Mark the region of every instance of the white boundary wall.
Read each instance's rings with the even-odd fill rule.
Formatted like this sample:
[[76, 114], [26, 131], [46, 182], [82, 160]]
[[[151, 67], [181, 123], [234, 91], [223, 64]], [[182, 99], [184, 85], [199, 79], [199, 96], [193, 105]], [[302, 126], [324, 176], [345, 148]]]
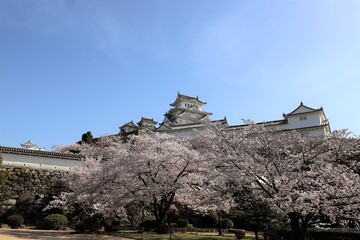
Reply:
[[79, 167], [83, 165], [80, 156], [76, 155], [61, 154], [49, 152], [43, 152], [39, 151], [27, 150], [15, 148], [7, 148], [1, 147], [0, 151], [3, 161], [3, 166], [26, 167], [38, 169], [57, 170], [69, 171], [74, 168]]

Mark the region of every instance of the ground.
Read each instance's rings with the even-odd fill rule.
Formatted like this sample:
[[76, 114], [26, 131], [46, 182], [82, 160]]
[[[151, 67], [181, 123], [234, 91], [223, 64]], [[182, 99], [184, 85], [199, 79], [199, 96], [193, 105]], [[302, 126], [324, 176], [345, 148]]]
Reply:
[[[134, 235], [130, 238], [128, 238], [117, 236], [113, 236], [94, 234], [77, 234], [72, 230], [40, 230], [29, 228], [31, 229], [16, 229], [0, 228], [0, 240], [129, 240], [140, 237]], [[230, 236], [231, 234], [226, 237], [222, 237], [218, 236], [216, 232], [211, 233], [200, 233], [192, 235], [188, 239], [199, 239], [205, 236], [215, 239], [221, 238], [222, 239], [234, 239], [234, 235]], [[247, 239], [253, 239], [254, 237], [253, 232], [246, 232]], [[147, 239], [159, 239], [156, 234], [151, 234], [156, 236], [156, 238], [147, 234]], [[163, 239], [167, 239], [166, 235]], [[185, 235], [182, 235], [183, 240]]]
[[49, 230], [45, 230], [23, 229], [0, 229], [0, 239], [3, 240], [129, 240], [126, 238], [108, 236], [93, 234], [70, 234], [74, 231], [68, 230], [63, 231]]

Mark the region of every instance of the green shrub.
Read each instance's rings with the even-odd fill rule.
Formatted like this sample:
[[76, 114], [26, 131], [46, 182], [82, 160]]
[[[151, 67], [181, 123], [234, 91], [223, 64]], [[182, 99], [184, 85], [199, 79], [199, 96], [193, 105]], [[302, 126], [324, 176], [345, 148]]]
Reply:
[[181, 219], [178, 219], [176, 223], [177, 225], [177, 227], [182, 228], [186, 228], [189, 223], [188, 219], [183, 218], [179, 218]]
[[75, 230], [82, 231], [80, 232], [86, 231], [95, 232], [101, 229], [102, 226], [101, 221], [99, 218], [92, 216], [94, 217], [89, 217], [87, 218], [83, 221], [75, 226]]
[[233, 221], [227, 218], [225, 219], [223, 219], [222, 222], [222, 227], [227, 228], [225, 229], [233, 228], [234, 226], [234, 225]]
[[20, 215], [11, 215], [7, 217], [8, 224], [13, 228], [20, 227], [24, 222], [24, 218]]
[[354, 229], [348, 229], [344, 228], [340, 229], [339, 228], [335, 228], [333, 229], [308, 229], [307, 234], [309, 239], [320, 240], [356, 240], [360, 239], [360, 230]]
[[159, 223], [155, 220], [148, 220], [144, 221], [139, 225], [145, 229], [151, 229], [159, 227]]
[[61, 214], [51, 214], [44, 218], [43, 224], [46, 229], [58, 230], [62, 229], [68, 224], [68, 220], [67, 217]]
[[192, 225], [194, 224], [189, 224], [186, 226], [186, 230], [191, 232], [192, 231], [197, 231], [197, 228]]
[[230, 231], [228, 232], [233, 232], [235, 235], [236, 239], [241, 239], [245, 237], [245, 230], [239, 229], [233, 229]]
[[91, 217], [91, 218], [86, 219], [85, 224], [86, 230], [88, 230], [92, 232], [100, 230], [102, 226], [101, 221], [100, 219], [95, 217]]

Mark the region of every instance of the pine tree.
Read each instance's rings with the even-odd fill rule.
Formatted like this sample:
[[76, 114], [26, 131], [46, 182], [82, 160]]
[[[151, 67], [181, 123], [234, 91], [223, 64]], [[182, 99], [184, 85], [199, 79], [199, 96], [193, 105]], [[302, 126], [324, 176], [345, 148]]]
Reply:
[[93, 135], [92, 135], [91, 131], [89, 131], [85, 133], [82, 135], [81, 143], [90, 144], [92, 144], [93, 139]]

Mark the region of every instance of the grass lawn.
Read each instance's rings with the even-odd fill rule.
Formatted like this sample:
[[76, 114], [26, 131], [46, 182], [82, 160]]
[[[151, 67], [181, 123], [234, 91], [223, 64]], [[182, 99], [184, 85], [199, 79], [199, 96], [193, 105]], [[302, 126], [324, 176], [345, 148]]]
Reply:
[[[236, 239], [234, 234], [225, 234], [224, 236], [220, 236], [215, 233], [177, 233], [172, 235], [172, 239], [175, 240], [234, 240]], [[143, 236], [139, 233], [133, 232], [127, 232], [123, 233], [119, 233], [119, 236], [135, 239], [154, 240], [168, 240], [169, 238], [169, 234], [144, 233]], [[256, 238], [253, 236], [246, 236], [243, 240], [252, 240]]]

